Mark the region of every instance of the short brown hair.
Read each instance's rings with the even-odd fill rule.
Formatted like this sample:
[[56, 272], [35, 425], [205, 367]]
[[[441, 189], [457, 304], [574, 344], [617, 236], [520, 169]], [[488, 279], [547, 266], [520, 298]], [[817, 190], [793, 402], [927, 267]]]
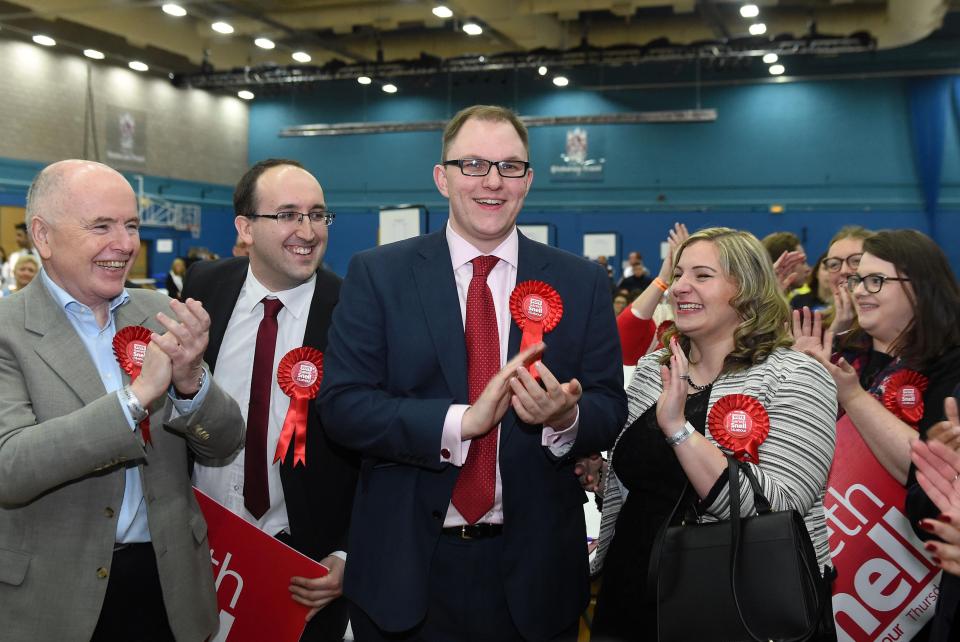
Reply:
[[508, 122], [514, 127], [523, 144], [529, 160], [529, 137], [527, 128], [513, 111], [504, 107], [493, 105], [473, 105], [458, 112], [450, 120], [444, 129], [442, 146], [441, 163], [448, 160], [446, 156], [449, 147], [464, 124], [470, 119], [474, 119], [492, 122]]
[[861, 226], [853, 225], [842, 227], [834, 236], [830, 241], [828, 245], [828, 251], [830, 246], [837, 242], [848, 238], [855, 239], [864, 240], [870, 237], [874, 232]]
[[775, 262], [785, 252], [794, 251], [800, 244], [800, 240], [798, 236], [791, 232], [785, 231], [771, 233], [765, 237], [760, 241], [769, 254], [771, 260]]
[[233, 197], [235, 215], [240, 216], [250, 216], [256, 213], [258, 205], [257, 201], [256, 186], [258, 179], [263, 173], [272, 168], [282, 166], [291, 166], [306, 170], [302, 164], [295, 160], [278, 158], [270, 158], [258, 162], [245, 172], [236, 186]]

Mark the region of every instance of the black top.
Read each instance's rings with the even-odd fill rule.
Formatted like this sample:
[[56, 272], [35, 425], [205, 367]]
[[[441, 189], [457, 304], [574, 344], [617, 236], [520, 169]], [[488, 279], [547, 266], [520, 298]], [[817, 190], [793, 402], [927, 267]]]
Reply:
[[[618, 517], [615, 533], [604, 564], [603, 580], [594, 616], [592, 631], [593, 639], [610, 640], [657, 640], [657, 629], [655, 596], [645, 596], [647, 574], [651, 550], [660, 527], [669, 516], [687, 482], [687, 478], [671, 446], [666, 441], [656, 419], [656, 406], [652, 405], [623, 433], [612, 454], [612, 462], [619, 479], [629, 492]], [[699, 433], [704, 434], [710, 389], [688, 396], [684, 416]]]

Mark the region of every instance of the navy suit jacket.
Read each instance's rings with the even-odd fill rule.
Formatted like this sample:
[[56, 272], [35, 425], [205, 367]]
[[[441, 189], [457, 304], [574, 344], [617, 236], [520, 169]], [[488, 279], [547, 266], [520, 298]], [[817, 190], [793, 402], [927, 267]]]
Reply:
[[[414, 627], [425, 617], [431, 561], [460, 468], [443, 462], [439, 453], [443, 422], [450, 404], [467, 404], [467, 360], [462, 317], [445, 232], [441, 231], [362, 252], [352, 258], [329, 334], [324, 377], [318, 403], [329, 436], [363, 456], [352, 521], [344, 592], [384, 630], [401, 631]], [[588, 602], [588, 573], [582, 504], [585, 497], [572, 470], [574, 457], [610, 448], [627, 417], [619, 342], [610, 300], [608, 278], [602, 267], [520, 236], [517, 281], [542, 280], [556, 288], [564, 304], [563, 316], [558, 326], [544, 337], [548, 346], [542, 360], [561, 382], [576, 377], [582, 384], [578, 436], [569, 455], [559, 460], [540, 444], [542, 427], [523, 424], [510, 409], [502, 420], [499, 452], [504, 514], [502, 576], [511, 614], [520, 632], [530, 640], [550, 638], [571, 625]], [[508, 357], [518, 353], [521, 333], [512, 323]]]

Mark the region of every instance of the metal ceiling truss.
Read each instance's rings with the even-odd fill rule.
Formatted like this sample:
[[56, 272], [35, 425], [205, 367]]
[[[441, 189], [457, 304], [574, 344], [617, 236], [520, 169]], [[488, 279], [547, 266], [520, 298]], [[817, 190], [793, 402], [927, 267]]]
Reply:
[[611, 67], [702, 60], [725, 60], [757, 57], [771, 52], [780, 55], [833, 55], [876, 51], [876, 41], [865, 34], [861, 37], [824, 37], [809, 39], [779, 40], [771, 42], [751, 39], [747, 42], [731, 44], [710, 43], [687, 46], [626, 46], [606, 48], [580, 48], [561, 52], [543, 51], [441, 59], [429, 56], [414, 60], [396, 62], [347, 64], [337, 60], [321, 67], [309, 65], [243, 67], [221, 72], [179, 74], [173, 79], [176, 85], [207, 89], [231, 89], [304, 85], [369, 76], [380, 79], [441, 74], [492, 72], [536, 68], [542, 65], [564, 69], [588, 66]]

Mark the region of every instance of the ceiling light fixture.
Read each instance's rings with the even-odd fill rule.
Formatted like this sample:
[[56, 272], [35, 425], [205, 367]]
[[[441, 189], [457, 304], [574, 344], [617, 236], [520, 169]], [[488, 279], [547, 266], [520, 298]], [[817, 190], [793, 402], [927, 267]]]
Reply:
[[566, 76], [558, 75], [552, 79], [553, 84], [558, 87], [565, 87], [569, 85], [569, 80]]
[[292, 54], [292, 58], [296, 61], [302, 63], [307, 63], [311, 62], [312, 58], [308, 53], [301, 51], [297, 51]]
[[432, 13], [437, 17], [443, 19], [447, 19], [453, 17], [453, 11], [445, 5], [438, 5], [432, 9]]
[[234, 32], [234, 28], [228, 23], [221, 21], [217, 21], [212, 24], [211, 28], [215, 31], [222, 34], [230, 34]]
[[186, 10], [178, 4], [174, 3], [164, 3], [161, 8], [163, 12], [175, 17], [182, 17], [187, 14]]
[[753, 4], [747, 4], [740, 7], [740, 15], [744, 18], [753, 18], [759, 16], [759, 9], [757, 5]]
[[255, 97], [254, 93], [248, 90], [240, 90], [237, 94], [238, 97], [244, 100], [251, 100]]
[[765, 34], [767, 30], [765, 23], [760, 22], [749, 25], [749, 33], [754, 36], [759, 36]]
[[397, 92], [398, 88], [394, 84], [388, 83], [382, 86], [382, 90], [386, 93], [393, 94]]
[[255, 38], [254, 44], [260, 48], [268, 50], [274, 49], [276, 45], [273, 41], [267, 38], [263, 37]]
[[762, 61], [766, 64], [772, 64], [777, 62], [779, 58], [777, 54], [772, 52], [764, 55]]
[[780, 64], [775, 64], [769, 67], [769, 74], [777, 76], [782, 75], [785, 71], [785, 67]]
[[102, 60], [105, 58], [105, 54], [97, 50], [93, 49], [86, 49], [82, 52], [86, 57], [97, 60]]
[[149, 66], [140, 61], [134, 61], [128, 62], [128, 67], [133, 70], [140, 72], [145, 72], [149, 70]]
[[538, 67], [538, 73], [540, 76], [544, 76], [548, 73], [548, 69], [546, 66], [542, 65]]
[[357, 78], [358, 83], [362, 85], [369, 85], [372, 83], [372, 79], [368, 76], [364, 75], [362, 75]]
[[478, 24], [471, 22], [467, 22], [462, 25], [462, 29], [465, 34], [472, 36], [477, 36], [483, 33], [482, 27]]
[[40, 34], [37, 34], [32, 37], [33, 42], [37, 44], [42, 46], [51, 47], [56, 45], [56, 41], [52, 38], [48, 36]]

